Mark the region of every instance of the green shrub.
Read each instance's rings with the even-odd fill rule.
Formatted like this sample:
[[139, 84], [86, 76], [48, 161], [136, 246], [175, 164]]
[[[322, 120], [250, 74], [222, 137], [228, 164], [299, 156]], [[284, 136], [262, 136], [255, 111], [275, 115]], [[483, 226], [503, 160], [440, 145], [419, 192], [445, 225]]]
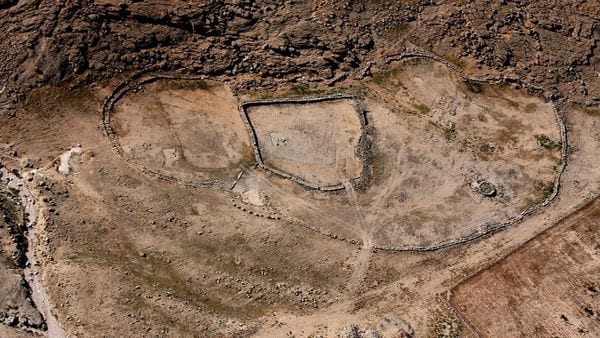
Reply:
[[384, 81], [385, 78], [384, 74], [380, 73], [377, 73], [372, 76], [372, 82], [378, 85], [382, 85]]
[[536, 140], [537, 140], [539, 145], [546, 149], [550, 150], [554, 150], [561, 149], [561, 144], [555, 141], [551, 140], [548, 136], [541, 134], [535, 136]]
[[422, 103], [415, 105], [415, 107], [420, 113], [425, 114], [429, 113], [430, 112], [430, 108], [426, 105]]
[[600, 110], [596, 109], [594, 109], [584, 108], [585, 113], [590, 116], [600, 117]]
[[468, 79], [467, 78], [464, 82], [468, 90], [471, 92], [479, 94], [483, 92], [483, 85], [475, 81]]
[[299, 85], [294, 85], [291, 87], [291, 91], [295, 94], [301, 95], [305, 95], [311, 93], [311, 89], [307, 85], [301, 84], [297, 84]]
[[554, 183], [552, 182], [545, 182], [547, 183], [542, 182], [538, 182], [536, 185], [536, 189], [540, 197], [540, 201], [544, 201], [549, 197], [551, 196], [554, 190]]
[[167, 85], [169, 89], [180, 90], [206, 90], [211, 88], [211, 86], [207, 81], [201, 80], [177, 80], [179, 81], [174, 81], [168, 84]]

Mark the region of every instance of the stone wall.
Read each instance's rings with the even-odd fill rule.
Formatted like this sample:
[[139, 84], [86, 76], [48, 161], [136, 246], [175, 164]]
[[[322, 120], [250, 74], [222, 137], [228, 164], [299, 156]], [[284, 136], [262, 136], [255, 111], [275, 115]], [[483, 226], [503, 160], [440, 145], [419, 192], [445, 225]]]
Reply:
[[101, 112], [102, 125], [104, 133], [111, 143], [112, 148], [119, 157], [133, 167], [145, 174], [168, 182], [180, 184], [187, 187], [222, 189], [223, 182], [216, 180], [186, 180], [166, 173], [160, 170], [147, 167], [137, 161], [126, 154], [123, 149], [118, 137], [111, 126], [111, 113], [116, 103], [130, 90], [146, 84], [160, 80], [201, 80], [206, 78], [203, 76], [188, 76], [166, 75], [147, 74], [150, 70], [146, 70], [136, 73], [132, 76], [118, 85], [104, 101]]
[[[268, 165], [264, 162], [256, 132], [247, 112], [247, 108], [253, 106], [290, 104], [306, 104], [343, 99], [350, 99], [356, 102], [363, 102], [360, 98], [352, 95], [339, 93], [337, 94], [325, 95], [303, 98], [292, 98], [270, 99], [247, 101], [240, 103], [239, 108], [241, 116], [250, 136], [256, 159], [258, 166], [276, 176], [290, 180], [305, 188], [325, 192], [332, 192], [346, 189], [342, 183], [331, 185], [315, 185], [297, 176], [289, 174]], [[355, 110], [360, 121], [361, 135], [361, 140], [365, 138], [365, 131], [366, 119], [365, 115], [366, 109], [358, 109], [365, 105], [355, 104]], [[366, 157], [359, 155], [359, 159], [363, 162], [363, 168], [361, 178], [365, 175]]]
[[[543, 88], [524, 82], [518, 78], [514, 77], [492, 75], [475, 77], [467, 75], [462, 69], [450, 62], [438, 56], [428, 52], [416, 49], [408, 49], [401, 53], [387, 58], [386, 63], [397, 62], [418, 58], [430, 59], [441, 63], [457, 72], [463, 79], [488, 84], [516, 84], [526, 89], [531, 93], [543, 96], [552, 102], [555, 116], [561, 135], [561, 163], [554, 181], [552, 193], [542, 202], [501, 223], [491, 224], [486, 224], [479, 230], [456, 239], [444, 241], [426, 246], [382, 246], [374, 245], [372, 249], [394, 252], [424, 252], [435, 251], [477, 240], [495, 233], [518, 223], [528, 216], [537, 212], [551, 203], [559, 193], [561, 180], [568, 162], [568, 147], [567, 132], [561, 107], [562, 103], [554, 95], [550, 94]], [[206, 76], [152, 75], [144, 75], [151, 70], [146, 70], [137, 73], [117, 86], [105, 100], [101, 112], [103, 129], [117, 155], [132, 166], [146, 174], [166, 181], [180, 184], [187, 187], [222, 189], [222, 182], [214, 180], [196, 181], [180, 179], [157, 170], [145, 167], [127, 156], [124, 152], [115, 133], [110, 124], [110, 114], [115, 104], [130, 90], [143, 84], [163, 79], [170, 80], [203, 80]], [[272, 99], [249, 101], [240, 103], [239, 108], [242, 120], [248, 130], [258, 165], [274, 175], [288, 179], [308, 189], [323, 191], [340, 191], [344, 189], [343, 184], [328, 186], [316, 186], [300, 178], [283, 172], [265, 165], [262, 158], [256, 134], [246, 112], [247, 107], [261, 105], [291, 103], [307, 103], [341, 99], [352, 99], [358, 102], [356, 108], [361, 124], [361, 139], [367, 136], [368, 122], [365, 108], [360, 97], [346, 94], [334, 94], [305, 98]], [[299, 225], [311, 231], [339, 240], [358, 245], [362, 245], [362, 241], [348, 238], [325, 232], [302, 221], [285, 217], [290, 223]], [[365, 166], [363, 172], [367, 172], [368, 158], [359, 145], [357, 154]], [[362, 176], [360, 180], [366, 179]]]

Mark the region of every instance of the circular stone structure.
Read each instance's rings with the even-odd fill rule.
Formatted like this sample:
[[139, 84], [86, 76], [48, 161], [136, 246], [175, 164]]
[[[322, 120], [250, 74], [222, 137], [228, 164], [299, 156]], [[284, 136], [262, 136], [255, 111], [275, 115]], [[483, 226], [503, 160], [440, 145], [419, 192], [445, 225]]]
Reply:
[[115, 104], [111, 116], [111, 127], [125, 158], [129, 161], [149, 170], [183, 182], [205, 182], [216, 181], [231, 184], [239, 172], [241, 164], [253, 162], [253, 155], [249, 145], [247, 132], [239, 116], [237, 101], [229, 88], [217, 82], [202, 80], [158, 80], [139, 86], [135, 91], [130, 91]]
[[476, 192], [486, 197], [493, 197], [497, 195], [497, 191], [496, 187], [492, 183], [485, 181], [477, 181], [472, 184], [472, 185]]
[[[364, 98], [369, 126], [372, 130], [373, 143], [369, 150], [366, 168], [370, 175], [369, 184], [357, 190], [347, 177], [339, 194], [325, 195], [318, 191], [302, 189], [285, 175], [270, 175], [260, 170], [251, 172], [240, 180], [240, 189], [253, 189], [269, 197], [271, 206], [286, 216], [288, 220], [332, 237], [358, 243], [368, 243], [377, 248], [390, 250], [427, 251], [466, 241], [514, 223], [552, 197], [562, 163], [562, 149], [542, 147], [537, 140], [539, 135], [561, 144], [562, 134], [553, 103], [527, 92], [502, 84], [489, 84], [482, 81], [467, 80], [453, 69], [435, 60], [418, 58], [403, 62], [398, 69], [382, 76], [382, 81], [370, 84], [369, 94]], [[313, 118], [318, 118], [320, 109], [311, 102], [304, 102], [306, 111], [313, 111]], [[267, 119], [274, 129], [277, 121], [271, 117]], [[476, 192], [471, 186], [472, 182], [479, 182]]]
[[195, 187], [214, 187], [214, 183], [231, 191], [235, 207], [255, 217], [267, 217], [302, 226], [329, 237], [392, 251], [429, 251], [472, 240], [520, 221], [524, 216], [545, 205], [556, 195], [566, 156], [565, 132], [561, 117], [553, 103], [528, 92], [529, 87], [523, 83], [516, 89], [495, 78], [467, 78], [454, 66], [434, 56], [408, 53], [395, 70], [379, 75], [377, 81], [368, 83], [365, 96], [339, 95], [293, 99], [255, 100], [252, 96], [240, 104], [228, 88], [215, 82], [155, 81], [141, 80], [121, 87], [106, 101], [103, 121], [106, 131], [118, 154], [142, 171], [167, 180]]

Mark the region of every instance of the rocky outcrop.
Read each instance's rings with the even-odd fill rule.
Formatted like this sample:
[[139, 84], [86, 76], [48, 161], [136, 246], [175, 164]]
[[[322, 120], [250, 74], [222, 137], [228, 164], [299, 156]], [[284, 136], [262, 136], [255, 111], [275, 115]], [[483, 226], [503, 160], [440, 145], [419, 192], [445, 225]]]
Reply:
[[17, 0], [0, 0], [0, 9], [8, 8], [9, 7], [13, 6], [17, 4]]
[[23, 220], [23, 212], [15, 198], [16, 191], [7, 189], [0, 180], [0, 323], [32, 332], [39, 332], [46, 329], [46, 324], [42, 316], [31, 299], [31, 290], [24, 276], [23, 269], [28, 265], [26, 254], [28, 243], [25, 234], [27, 230]]
[[594, 106], [600, 104], [600, 80], [597, 75], [600, 64], [597, 54], [597, 42], [600, 32], [599, 9], [582, 1], [560, 1], [552, 6], [554, 15], [548, 15], [546, 2], [495, 2], [482, 6], [474, 2], [426, 1], [411, 4], [358, 1], [336, 2], [216, 0], [169, 5], [156, 1], [26, 1], [4, 0], [0, 5], [0, 30], [4, 34], [0, 46], [0, 109], [10, 111], [21, 101], [29, 88], [84, 77], [88, 81], [125, 72], [134, 72], [149, 67], [162, 70], [184, 70], [189, 74], [222, 75], [234, 80], [240, 88], [273, 86], [279, 82], [319, 82], [331, 85], [351, 79], [347, 74], [359, 74], [372, 67], [373, 73], [387, 69], [386, 56], [397, 54], [403, 46], [415, 45], [452, 60], [459, 60], [458, 65], [478, 68], [508, 76], [515, 76], [575, 102]]

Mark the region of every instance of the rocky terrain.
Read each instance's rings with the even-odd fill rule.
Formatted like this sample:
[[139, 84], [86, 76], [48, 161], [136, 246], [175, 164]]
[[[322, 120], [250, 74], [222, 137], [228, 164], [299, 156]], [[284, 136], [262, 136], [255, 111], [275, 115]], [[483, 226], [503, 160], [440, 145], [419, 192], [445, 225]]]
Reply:
[[600, 104], [600, 89], [598, 49], [600, 9], [595, 1], [480, 1], [464, 2], [423, 0], [419, 1], [361, 0], [329, 1], [222, 0], [193, 2], [135, 1], [12, 1], [0, 3], [0, 29], [3, 33], [0, 72], [2, 109], [9, 112], [30, 88], [67, 80], [79, 83], [124, 72], [146, 69], [179, 70], [188, 73], [226, 76], [241, 88], [268, 87], [279, 82], [325, 82], [380, 72], [388, 67], [386, 60], [408, 46], [417, 46], [455, 61], [462, 66], [513, 75], [551, 90], [554, 95], [587, 105]]
[[[6, 326], [0, 328], [0, 334], [8, 336], [11, 327], [19, 328], [28, 332], [39, 332], [46, 329], [46, 323], [31, 300], [31, 289], [24, 276], [24, 270], [29, 263], [26, 255], [28, 243], [26, 234], [28, 230], [25, 225], [25, 218], [24, 211], [19, 202], [18, 192], [15, 188], [3, 186], [0, 192], [0, 312], [0, 322]], [[0, 172], [0, 180], [5, 181], [3, 177], [4, 172]]]

